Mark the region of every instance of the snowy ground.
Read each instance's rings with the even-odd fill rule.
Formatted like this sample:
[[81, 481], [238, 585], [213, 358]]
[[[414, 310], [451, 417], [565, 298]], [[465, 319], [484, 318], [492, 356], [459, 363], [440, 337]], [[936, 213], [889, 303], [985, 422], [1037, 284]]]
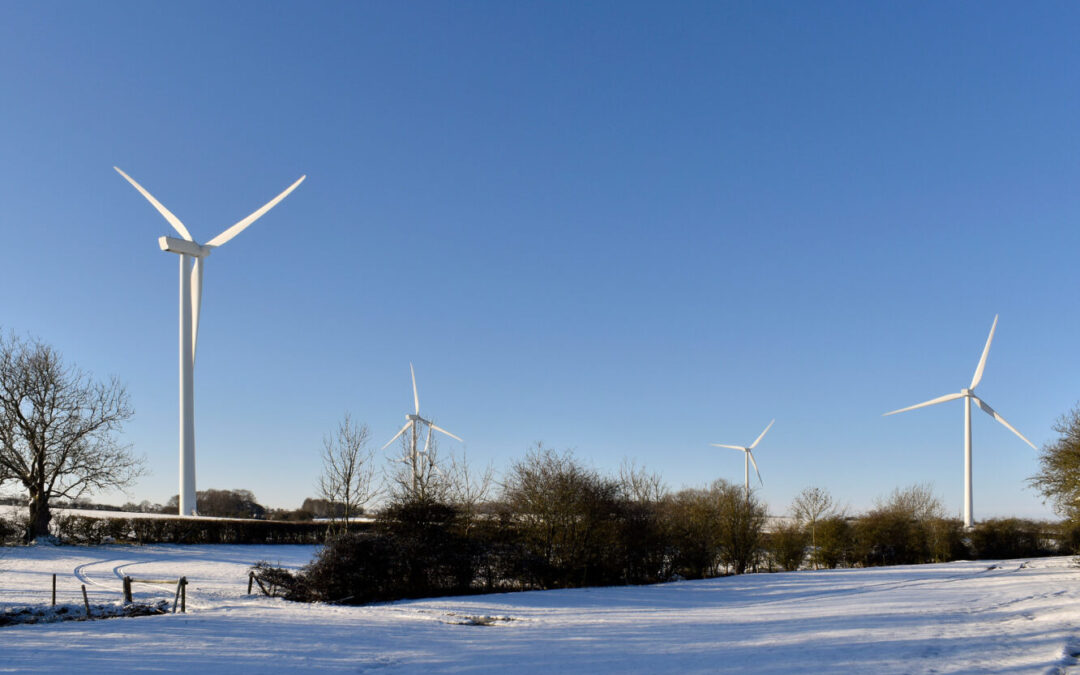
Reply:
[[[52, 573], [58, 574], [58, 602], [81, 601], [80, 584], [86, 584], [92, 602], [120, 599], [121, 575], [174, 578], [184, 574], [190, 581], [187, 614], [0, 628], [0, 671], [69, 672], [85, 673], [144, 670], [234, 674], [322, 670], [358, 673], [477, 672], [1028, 673], [1080, 672], [1080, 594], [1080, 572], [1065, 558], [753, 575], [652, 586], [521, 593], [404, 602], [366, 607], [303, 605], [245, 594], [248, 566], [260, 558], [296, 568], [310, 559], [314, 547], [296, 546], [159, 546], [41, 547], [0, 549], [0, 606], [48, 602]], [[166, 597], [173, 590], [136, 585], [136, 598]], [[491, 625], [465, 625], [471, 617], [500, 617]]]

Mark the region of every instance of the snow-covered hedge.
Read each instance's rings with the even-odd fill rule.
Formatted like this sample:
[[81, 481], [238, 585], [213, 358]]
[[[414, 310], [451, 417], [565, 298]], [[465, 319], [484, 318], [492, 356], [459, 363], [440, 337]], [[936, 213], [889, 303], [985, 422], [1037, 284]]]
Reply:
[[112, 542], [198, 544], [317, 544], [323, 541], [327, 529], [326, 523], [204, 518], [158, 518], [69, 515], [54, 516], [52, 525], [53, 533], [65, 544], [95, 545]]

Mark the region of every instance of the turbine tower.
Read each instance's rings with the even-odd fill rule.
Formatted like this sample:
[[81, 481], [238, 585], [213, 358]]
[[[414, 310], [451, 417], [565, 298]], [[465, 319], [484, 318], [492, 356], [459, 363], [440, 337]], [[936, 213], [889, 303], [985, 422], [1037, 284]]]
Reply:
[[972, 443], [971, 404], [973, 400], [981, 409], [1015, 434], [1032, 448], [1037, 449], [1034, 445], [1000, 415], [974, 393], [975, 388], [981, 381], [998, 319], [996, 314], [990, 332], [970, 386], [957, 393], [949, 394], [915, 405], [885, 413], [883, 416], [887, 416], [960, 398], [964, 398], [964, 456], [965, 470], [964, 497], [964, 528], [971, 528], [973, 524], [972, 463]]
[[774, 423], [776, 419], [773, 419], [764, 430], [750, 446], [743, 446], [719, 444], [713, 443], [712, 446], [744, 451], [744, 482], [747, 499], [749, 499], [750, 490], [749, 485], [749, 466], [752, 462], [760, 482], [763, 485], [760, 472], [752, 453], [752, 449], [756, 447]]
[[[457, 440], [463, 442], [461, 438], [436, 425], [431, 421], [420, 416], [417, 387], [414, 368], [410, 362], [410, 368], [414, 398], [414, 414], [406, 414], [407, 423], [382, 447], [383, 451], [388, 447], [404, 433], [411, 428], [410, 451], [409, 457], [401, 459], [411, 465], [414, 496], [418, 489], [418, 482], [417, 465], [418, 455], [427, 453], [430, 447], [432, 429]], [[418, 425], [427, 425], [428, 432], [423, 451], [418, 451], [417, 447], [418, 439]]]
[[196, 502], [193, 374], [198, 331], [205, 259], [213, 249], [226, 243], [271, 209], [299, 185], [307, 176], [302, 176], [274, 199], [204, 244], [195, 241], [181, 221], [132, 178], [115, 166], [116, 171], [144, 196], [180, 235], [182, 239], [165, 236], [159, 238], [160, 250], [180, 254], [179, 362], [180, 389], [179, 471], [180, 475], [179, 498], [179, 515], [197, 515]]

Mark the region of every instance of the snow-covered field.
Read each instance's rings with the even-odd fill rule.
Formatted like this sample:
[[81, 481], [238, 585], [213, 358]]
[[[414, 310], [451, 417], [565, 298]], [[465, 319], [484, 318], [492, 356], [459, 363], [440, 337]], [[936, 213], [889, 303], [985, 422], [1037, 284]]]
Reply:
[[[189, 578], [188, 614], [0, 627], [0, 671], [87, 673], [143, 670], [233, 674], [324, 670], [354, 672], [489, 672], [1014, 673], [1080, 672], [1080, 597], [1080, 572], [1065, 558], [753, 575], [651, 586], [520, 593], [403, 602], [367, 607], [304, 605], [245, 594], [248, 566], [261, 559], [297, 568], [309, 560], [315, 549], [302, 546], [159, 546], [50, 547], [0, 548], [0, 607], [49, 601], [51, 574], [58, 574], [58, 602], [81, 602], [80, 584], [85, 584], [92, 601], [120, 600], [121, 576]], [[136, 598], [166, 597], [173, 589], [136, 585]], [[470, 617], [498, 617], [491, 625], [467, 625]]]

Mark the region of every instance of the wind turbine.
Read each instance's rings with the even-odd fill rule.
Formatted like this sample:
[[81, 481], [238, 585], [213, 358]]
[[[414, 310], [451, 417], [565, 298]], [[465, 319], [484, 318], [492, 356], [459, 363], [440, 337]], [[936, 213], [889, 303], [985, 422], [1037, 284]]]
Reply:
[[972, 400], [985, 412], [1015, 434], [1032, 448], [1037, 449], [1034, 445], [987, 404], [974, 394], [974, 389], [981, 381], [999, 315], [995, 316], [990, 332], [970, 386], [957, 393], [949, 394], [918, 404], [886, 413], [882, 416], [887, 416], [960, 398], [964, 398], [965, 485], [964, 492], [964, 528], [971, 528], [973, 524], [972, 468], [972, 443], [971, 406]]
[[114, 166], [115, 170], [146, 198], [183, 239], [165, 236], [159, 238], [160, 250], [180, 254], [179, 366], [180, 382], [180, 461], [179, 515], [196, 515], [195, 450], [194, 421], [193, 373], [198, 331], [205, 258], [216, 248], [226, 243], [275, 206], [299, 185], [307, 176], [302, 176], [274, 199], [204, 244], [197, 243], [179, 219], [125, 172]]
[[[404, 433], [411, 428], [410, 453], [409, 457], [402, 460], [411, 464], [414, 495], [418, 488], [417, 461], [419, 454], [426, 454], [430, 447], [432, 429], [457, 440], [463, 442], [461, 438], [438, 426], [429, 420], [420, 416], [417, 388], [414, 367], [410, 362], [410, 368], [414, 398], [414, 414], [406, 414], [407, 423], [382, 447], [383, 451], [388, 447]], [[428, 432], [423, 451], [417, 451], [418, 435], [418, 425], [427, 425]]]
[[749, 484], [749, 466], [752, 462], [760, 482], [763, 485], [760, 472], [752, 453], [752, 449], [756, 447], [774, 423], [775, 418], [767, 426], [755, 441], [749, 446], [743, 446], [719, 444], [713, 443], [712, 446], [732, 449], [744, 452], [744, 481], [747, 498], [749, 498], [750, 491]]

